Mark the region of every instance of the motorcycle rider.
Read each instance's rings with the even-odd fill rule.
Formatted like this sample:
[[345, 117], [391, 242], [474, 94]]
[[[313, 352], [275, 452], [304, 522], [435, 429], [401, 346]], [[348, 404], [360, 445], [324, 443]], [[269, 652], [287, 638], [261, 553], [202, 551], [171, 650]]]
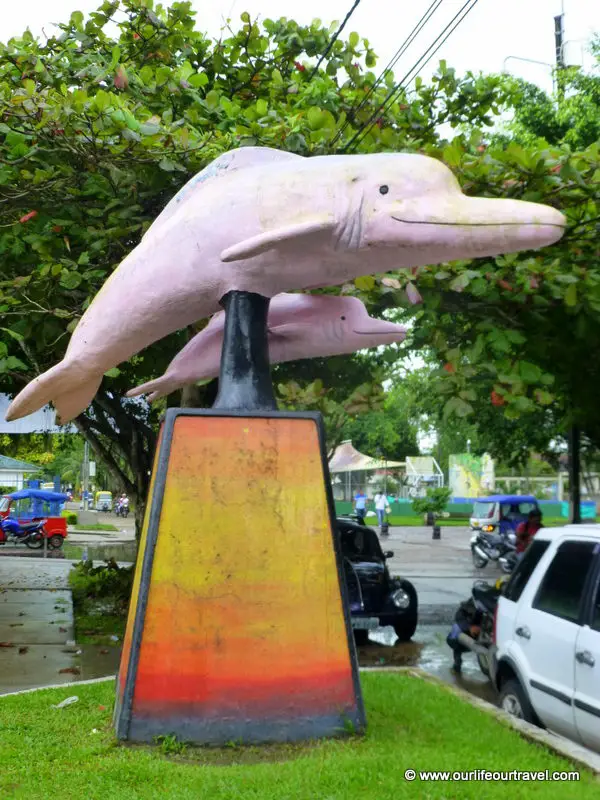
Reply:
[[118, 513], [125, 517], [128, 515], [129, 507], [129, 499], [125, 492], [120, 496], [118, 508]]
[[520, 558], [538, 531], [543, 527], [542, 518], [542, 514], [541, 509], [537, 508], [530, 511], [526, 522], [522, 522], [517, 526], [516, 533], [516, 554]]

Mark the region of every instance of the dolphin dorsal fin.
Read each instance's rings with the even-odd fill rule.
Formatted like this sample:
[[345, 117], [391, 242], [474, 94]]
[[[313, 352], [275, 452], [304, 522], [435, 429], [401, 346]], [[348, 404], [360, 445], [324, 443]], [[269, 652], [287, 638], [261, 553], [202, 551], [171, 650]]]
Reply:
[[221, 254], [221, 261], [228, 262], [248, 259], [284, 244], [288, 244], [303, 237], [333, 229], [334, 223], [332, 218], [324, 217], [302, 222], [294, 223], [267, 231], [242, 241], [227, 248]]

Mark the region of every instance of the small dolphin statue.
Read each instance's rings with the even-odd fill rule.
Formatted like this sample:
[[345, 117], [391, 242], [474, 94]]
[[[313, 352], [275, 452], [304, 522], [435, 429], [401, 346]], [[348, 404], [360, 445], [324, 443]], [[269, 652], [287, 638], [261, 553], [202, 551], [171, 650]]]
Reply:
[[[351, 353], [361, 349], [403, 341], [407, 332], [402, 326], [370, 317], [364, 305], [358, 298], [325, 295], [279, 294], [270, 302], [268, 318], [268, 338], [269, 360], [271, 364], [294, 360]], [[153, 401], [184, 386], [201, 380], [218, 376], [225, 323], [225, 312], [219, 312], [211, 320], [207, 327], [191, 339], [169, 365], [164, 375], [127, 392], [127, 396], [131, 397], [151, 392], [148, 399]]]
[[415, 154], [332, 155], [307, 158], [266, 148], [242, 148], [222, 155], [189, 182], [156, 219], [140, 241], [104, 284], [75, 329], [63, 361], [29, 383], [10, 405], [5, 418], [14, 421], [52, 401], [63, 424], [81, 413], [91, 402], [105, 372], [161, 338], [218, 311], [220, 299], [231, 292], [249, 292], [269, 298], [282, 292], [338, 285], [363, 275], [452, 260], [488, 256], [548, 245], [560, 239], [566, 226], [563, 215], [552, 207], [512, 200], [472, 198], [463, 195], [454, 174], [438, 160]]

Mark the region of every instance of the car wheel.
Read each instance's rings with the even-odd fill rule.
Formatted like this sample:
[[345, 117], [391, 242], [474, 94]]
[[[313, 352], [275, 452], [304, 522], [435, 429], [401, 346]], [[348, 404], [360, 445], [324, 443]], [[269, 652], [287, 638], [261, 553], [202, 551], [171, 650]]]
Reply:
[[477, 657], [478, 664], [481, 671], [486, 678], [490, 678], [489, 662], [488, 657], [482, 654], [478, 654]]
[[396, 635], [400, 641], [409, 641], [413, 636], [416, 630], [418, 621], [418, 600], [416, 590], [412, 583], [406, 580], [399, 581], [399, 588], [401, 588], [410, 596], [410, 606], [403, 615], [398, 617], [393, 625]]
[[512, 716], [537, 725], [536, 715], [527, 696], [520, 683], [517, 679], [510, 679], [503, 684], [500, 691], [499, 704], [502, 709]]
[[352, 632], [354, 633], [355, 642], [357, 646], [362, 646], [368, 644], [369, 640], [368, 635], [368, 631], [361, 629], [356, 629]]

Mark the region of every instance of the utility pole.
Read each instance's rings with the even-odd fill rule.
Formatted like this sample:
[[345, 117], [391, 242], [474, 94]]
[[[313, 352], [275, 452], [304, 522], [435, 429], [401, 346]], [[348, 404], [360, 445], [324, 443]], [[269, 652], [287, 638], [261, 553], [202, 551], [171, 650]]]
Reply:
[[569, 460], [570, 512], [570, 520], [572, 524], [581, 524], [581, 503], [580, 480], [581, 467], [580, 456], [580, 429], [576, 424], [572, 424], [569, 430], [568, 452]]
[[564, 82], [563, 78], [565, 65], [563, 47], [564, 49], [564, 2], [561, 9], [561, 14], [554, 17], [555, 51], [555, 56], [557, 76], [556, 84], [558, 101], [561, 102], [564, 98]]
[[83, 472], [82, 479], [83, 508], [86, 512], [89, 508], [89, 495], [88, 497], [89, 489], [89, 443], [85, 439], [84, 448]]

